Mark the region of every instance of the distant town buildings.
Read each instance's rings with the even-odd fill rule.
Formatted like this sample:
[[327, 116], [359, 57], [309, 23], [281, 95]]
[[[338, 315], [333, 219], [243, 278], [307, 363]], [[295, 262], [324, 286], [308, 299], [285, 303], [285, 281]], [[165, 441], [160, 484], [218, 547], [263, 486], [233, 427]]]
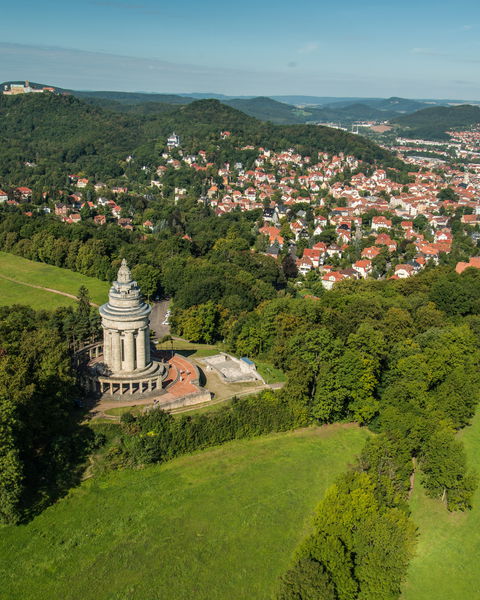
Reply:
[[[313, 156], [304, 156], [291, 147], [276, 151], [261, 147], [246, 146], [237, 148], [238, 152], [255, 150], [255, 159], [246, 167], [240, 160], [216, 164], [205, 150], [183, 152], [179, 137], [174, 131], [165, 141], [166, 146], [147, 186], [130, 179], [132, 190], [119, 179], [114, 184], [97, 181], [86, 173], [68, 174], [66, 189], [42, 193], [43, 204], [34, 198], [37, 211], [50, 212], [70, 226], [89, 218], [99, 227], [115, 224], [124, 230], [139, 231], [143, 238], [161, 231], [165, 224], [157, 222], [147, 204], [151, 198], [178, 204], [192, 196], [219, 217], [233, 211], [258, 211], [256, 250], [281, 262], [289, 255], [299, 276], [298, 284], [314, 281], [328, 290], [344, 279], [386, 278], [403, 279], [413, 276], [428, 265], [441, 264], [451, 252], [458, 229], [471, 238], [471, 260], [457, 264], [457, 273], [471, 266], [478, 268], [477, 246], [480, 241], [480, 130], [452, 133], [452, 138], [459, 141], [455, 151], [469, 157], [468, 167], [462, 169], [445, 162], [432, 164], [429, 157], [403, 156], [412, 166], [412, 171], [399, 173], [394, 170], [375, 169], [350, 155], [321, 152]], [[32, 201], [33, 190], [19, 182], [17, 188], [10, 188], [0, 181], [0, 204], [23, 210], [21, 205]], [[168, 173], [170, 183], [179, 169], [190, 169], [206, 179], [201, 195], [186, 185], [164, 185]], [[218, 144], [227, 139], [233, 144], [236, 136], [228, 131], [218, 131]], [[189, 232], [184, 232], [183, 239], [192, 242]]]

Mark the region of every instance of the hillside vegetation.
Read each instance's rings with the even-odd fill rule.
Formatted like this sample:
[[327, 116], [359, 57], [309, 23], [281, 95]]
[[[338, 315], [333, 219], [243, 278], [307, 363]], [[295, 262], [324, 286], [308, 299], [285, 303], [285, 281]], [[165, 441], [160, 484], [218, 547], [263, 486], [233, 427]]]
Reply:
[[439, 106], [420, 110], [412, 114], [393, 118], [392, 123], [401, 127], [405, 135], [416, 138], [421, 138], [445, 140], [449, 139], [447, 131], [452, 129], [468, 127], [480, 123], [480, 107], [466, 104], [461, 106], [445, 107]]
[[[0, 303], [3, 305], [15, 303], [20, 303], [37, 308], [47, 308], [52, 309], [58, 306], [70, 305], [74, 302], [65, 297], [55, 294], [23, 285], [27, 284], [50, 288], [76, 296], [80, 287], [85, 286], [88, 290], [92, 301], [98, 304], [105, 302], [108, 294], [109, 284], [100, 280], [51, 265], [30, 260], [4, 252], [0, 252]], [[4, 293], [4, 289], [12, 283], [20, 296], [14, 301], [9, 302]], [[12, 279], [19, 283], [14, 283], [4, 280], [2, 276]], [[47, 302], [41, 304], [40, 299]]]
[[310, 529], [314, 508], [327, 487], [361, 448], [366, 435], [361, 429], [346, 426], [334, 426], [325, 428], [310, 428], [293, 433], [272, 435], [254, 440], [233, 442], [224, 446], [141, 471], [120, 471], [89, 481], [25, 526], [4, 528], [0, 532], [0, 574], [3, 594], [11, 600], [91, 599], [152, 600], [158, 599], [183, 600], [190, 598], [197, 600], [264, 600], [272, 595], [278, 577], [287, 566], [294, 547]]
[[[235, 145], [249, 144], [266, 145], [272, 149], [298, 148], [306, 152], [324, 151], [337, 153], [342, 151], [370, 162], [376, 160], [389, 164], [396, 163], [391, 154], [365, 139], [337, 130], [308, 125], [288, 126], [276, 126], [262, 122], [215, 100], [200, 100], [159, 113], [154, 106], [145, 108], [145, 114], [130, 113], [126, 114], [86, 102], [72, 96], [39, 94], [10, 97], [0, 96], [0, 179], [9, 184], [64, 185], [66, 174], [80, 172], [101, 180], [122, 176], [126, 168], [125, 160], [129, 154], [139, 157], [143, 163], [152, 167], [157, 165], [168, 135], [174, 130], [181, 135], [183, 148], [187, 151], [208, 149], [214, 141], [218, 143], [220, 131], [228, 130], [235, 134]], [[26, 166], [27, 162], [36, 166]]]

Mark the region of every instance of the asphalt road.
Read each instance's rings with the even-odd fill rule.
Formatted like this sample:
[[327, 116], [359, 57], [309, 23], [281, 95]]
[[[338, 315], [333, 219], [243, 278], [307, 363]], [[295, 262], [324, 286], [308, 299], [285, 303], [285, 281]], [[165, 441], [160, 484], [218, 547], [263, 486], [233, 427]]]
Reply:
[[160, 339], [166, 335], [170, 334], [170, 325], [164, 325], [163, 322], [165, 318], [166, 313], [170, 304], [170, 300], [164, 300], [153, 304], [152, 311], [150, 317], [150, 326], [154, 333], [156, 339]]

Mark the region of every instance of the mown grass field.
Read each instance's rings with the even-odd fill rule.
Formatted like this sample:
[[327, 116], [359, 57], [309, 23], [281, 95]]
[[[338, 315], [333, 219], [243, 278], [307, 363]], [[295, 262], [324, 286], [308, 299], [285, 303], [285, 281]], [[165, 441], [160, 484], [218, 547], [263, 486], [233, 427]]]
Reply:
[[74, 306], [76, 301], [65, 296], [38, 289], [29, 288], [22, 284], [9, 281], [0, 277], [0, 306], [7, 306], [15, 304], [29, 305], [36, 310], [46, 309], [51, 310], [59, 307], [68, 306]]
[[4, 305], [11, 304], [15, 302], [30, 305], [35, 308], [44, 308], [48, 309], [73, 304], [75, 301], [54, 293], [29, 287], [21, 284], [26, 283], [53, 289], [75, 295], [77, 295], [79, 287], [83, 285], [89, 289], [91, 300], [98, 304], [105, 302], [108, 295], [109, 284], [94, 278], [85, 276], [79, 273], [42, 263], [32, 261], [4, 252], [0, 252], [0, 274], [13, 279], [18, 283], [11, 282], [0, 277], [0, 303]]
[[[479, 567], [480, 557], [480, 489], [476, 491], [473, 510], [463, 513], [449, 513], [440, 501], [427, 498], [420, 486], [416, 486], [411, 502], [412, 516], [419, 529], [419, 538], [416, 556], [410, 565], [409, 574], [401, 600], [472, 600], [480, 598], [480, 571]], [[480, 411], [476, 416], [472, 425], [460, 434], [466, 449], [470, 466], [477, 469], [480, 462]]]
[[367, 433], [354, 426], [336, 425], [234, 442], [140, 471], [122, 471], [87, 481], [27, 525], [0, 529], [0, 597], [10, 600], [133, 600], [268, 600], [275, 588], [278, 576], [287, 568], [294, 548], [310, 529], [314, 509], [326, 488], [347, 466], [362, 447]]

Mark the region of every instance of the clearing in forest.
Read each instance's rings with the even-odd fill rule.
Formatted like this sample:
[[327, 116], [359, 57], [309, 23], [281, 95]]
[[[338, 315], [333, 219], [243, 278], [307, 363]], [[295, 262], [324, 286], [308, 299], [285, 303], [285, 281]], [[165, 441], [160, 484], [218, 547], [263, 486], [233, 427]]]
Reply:
[[231, 442], [222, 446], [179, 458], [165, 464], [144, 469], [118, 471], [87, 481], [27, 525], [0, 529], [0, 577], [3, 595], [10, 600], [49, 600], [53, 598], [94, 600], [183, 600], [190, 598], [197, 600], [264, 600], [272, 595], [278, 578], [288, 567], [294, 549], [310, 529], [315, 508], [328, 485], [353, 462], [364, 443], [367, 431], [352, 425], [334, 425]]
[[39, 288], [46, 288], [58, 291], [76, 297], [79, 289], [83, 284], [89, 290], [91, 301], [97, 304], [101, 304], [107, 300], [109, 286], [107, 282], [75, 272], [43, 263], [28, 260], [18, 256], [4, 252], [0, 252], [0, 305], [8, 305], [16, 303], [29, 305], [36, 309], [54, 309], [60, 306], [66, 306], [75, 304], [75, 299]]

